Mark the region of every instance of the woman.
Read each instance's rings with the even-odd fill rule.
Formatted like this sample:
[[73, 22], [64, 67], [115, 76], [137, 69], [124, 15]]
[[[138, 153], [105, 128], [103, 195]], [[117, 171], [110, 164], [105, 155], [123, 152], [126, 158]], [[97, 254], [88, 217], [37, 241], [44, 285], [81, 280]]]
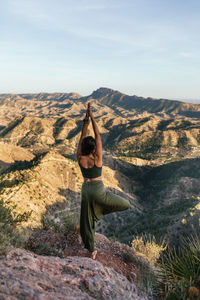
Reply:
[[[96, 259], [97, 252], [94, 248], [94, 232], [96, 223], [105, 215], [113, 212], [127, 210], [130, 206], [130, 202], [108, 191], [104, 191], [104, 186], [102, 180], [102, 144], [100, 134], [96, 123], [90, 107], [90, 103], [89, 102], [83, 124], [82, 131], [77, 150], [76, 156], [84, 178], [84, 182], [82, 186], [81, 195], [82, 196], [81, 203], [80, 226], [80, 232], [83, 243], [90, 253], [92, 259]], [[86, 136], [90, 117], [95, 137], [95, 139], [91, 136]]]

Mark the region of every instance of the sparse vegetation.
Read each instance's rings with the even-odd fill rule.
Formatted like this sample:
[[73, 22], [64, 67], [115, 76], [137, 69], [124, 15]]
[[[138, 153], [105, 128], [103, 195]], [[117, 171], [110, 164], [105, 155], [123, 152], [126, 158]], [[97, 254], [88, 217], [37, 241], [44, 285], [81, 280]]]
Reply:
[[62, 118], [57, 119], [55, 123], [54, 122], [53, 135], [56, 140], [59, 134], [63, 128], [64, 124], [65, 125], [67, 121], [65, 118], [61, 117]]
[[70, 140], [74, 137], [79, 133], [80, 133], [82, 126], [82, 120], [77, 120], [76, 123], [76, 128], [72, 129], [69, 133], [68, 132], [67, 139]]
[[118, 155], [123, 155], [125, 150], [127, 152], [127, 156], [133, 157], [131, 156], [133, 156], [148, 160], [153, 159], [155, 159], [158, 155], [159, 150], [162, 146], [163, 137], [163, 133], [161, 132], [157, 132], [150, 137], [146, 137], [142, 140], [138, 135], [134, 138], [133, 142], [126, 141], [125, 131], [121, 131], [124, 133], [120, 136], [123, 138], [121, 144], [118, 139], [117, 141], [114, 148], [120, 154]]
[[29, 147], [33, 145], [37, 142], [37, 137], [38, 139], [37, 135], [34, 135], [30, 132], [28, 133], [22, 138], [18, 141], [17, 145], [20, 146], [25, 147]]
[[161, 120], [157, 127], [157, 130], [166, 130], [168, 125], [173, 122], [173, 119], [169, 119], [165, 120]]
[[63, 233], [63, 234], [67, 233], [71, 231], [75, 231], [77, 224], [78, 226], [79, 220], [79, 216], [78, 212], [74, 214], [70, 212], [67, 213], [63, 212], [65, 213], [60, 212], [59, 216], [57, 216], [57, 220], [55, 220], [55, 216], [53, 219], [51, 216], [45, 215], [42, 216], [41, 222], [44, 230], [51, 230], [58, 233]]
[[54, 247], [49, 246], [44, 244], [40, 245], [37, 245], [39, 246], [34, 249], [28, 249], [33, 251], [37, 254], [40, 255], [53, 256], [57, 256], [61, 258], [65, 257], [64, 256], [63, 251], [61, 249], [57, 249]]
[[200, 143], [200, 134], [197, 135], [197, 141], [199, 145]]
[[7, 174], [11, 172], [13, 172], [17, 170], [28, 170], [32, 169], [39, 164], [41, 160], [44, 156], [47, 153], [43, 153], [41, 154], [37, 154], [32, 160], [28, 161], [24, 160], [25, 161], [16, 161], [8, 168], [3, 172], [1, 173], [3, 174]]
[[29, 127], [29, 131], [27, 131], [25, 135], [18, 141], [17, 145], [24, 147], [29, 147], [34, 145], [38, 140], [40, 136], [44, 131], [41, 120], [35, 121], [36, 120], [32, 120], [30, 123]]
[[9, 123], [7, 127], [4, 128], [0, 133], [0, 138], [2, 138], [8, 134], [10, 132], [24, 120], [24, 116], [22, 117], [18, 117], [14, 120]]
[[0, 255], [4, 255], [13, 247], [21, 247], [23, 246], [25, 241], [23, 237], [23, 233], [20, 234], [20, 232], [16, 226], [23, 222], [27, 221], [31, 214], [31, 210], [30, 212], [20, 213], [16, 213], [16, 205], [14, 205], [9, 202], [5, 202], [2, 200], [0, 200]]
[[30, 129], [34, 134], [38, 135], [43, 133], [44, 132], [44, 128], [43, 128], [41, 120], [38, 120], [36, 123], [33, 119], [30, 124]]
[[128, 230], [133, 234], [141, 234], [144, 232], [155, 235], [156, 239], [160, 239], [166, 235], [169, 229], [173, 225], [175, 221], [175, 217], [179, 214], [188, 211], [188, 214], [192, 206], [193, 208], [198, 201], [195, 197], [190, 199], [183, 199], [167, 206], [161, 206], [160, 208], [156, 208], [150, 211], [135, 218], [135, 222], [132, 227], [131, 225]]
[[177, 146], [180, 148], [181, 148], [185, 149], [189, 147], [189, 141], [186, 135], [182, 135], [184, 136], [179, 137]]
[[[26, 248], [40, 255], [50, 255], [55, 256], [64, 257], [63, 251], [66, 243], [65, 239], [70, 233], [74, 233], [76, 231], [76, 227], [79, 221], [78, 216], [71, 213], [67, 214], [61, 211], [59, 215], [53, 217], [49, 215], [42, 215], [41, 223], [42, 225], [42, 229], [36, 228], [33, 232], [26, 244]], [[44, 237], [43, 238], [43, 242], [41, 245], [40, 236]]]
[[144, 234], [140, 236], [135, 236], [133, 240], [132, 241], [131, 246], [135, 249], [137, 254], [141, 259], [139, 265], [140, 273], [138, 281], [139, 286], [144, 290], [150, 295], [154, 297], [160, 296], [160, 285], [157, 274], [158, 274], [158, 265], [159, 267], [158, 261], [163, 251], [165, 251], [166, 247], [166, 243], [164, 240], [159, 243], [157, 243], [155, 237], [151, 235]]

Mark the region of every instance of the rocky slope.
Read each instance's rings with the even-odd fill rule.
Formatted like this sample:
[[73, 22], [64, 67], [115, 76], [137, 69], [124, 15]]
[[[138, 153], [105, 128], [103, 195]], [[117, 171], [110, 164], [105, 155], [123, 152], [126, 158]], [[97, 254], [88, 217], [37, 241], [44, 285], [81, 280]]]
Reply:
[[[148, 265], [135, 254], [134, 250], [125, 245], [117, 243], [112, 243], [103, 236], [99, 235], [96, 238], [96, 243], [99, 251], [96, 262], [87, 256], [79, 242], [77, 251], [77, 246], [70, 245], [69, 241], [65, 242], [64, 258], [49, 256], [41, 256], [29, 251], [21, 249], [14, 249], [5, 257], [0, 257], [0, 282], [1, 286], [0, 293], [0, 298], [5, 300], [10, 299], [69, 299], [106, 299], [114, 299], [125, 300], [129, 299], [142, 300], [152, 299], [152, 297], [143, 291], [139, 287], [140, 270], [139, 265], [143, 264], [148, 270]], [[42, 235], [37, 235], [41, 245]], [[29, 246], [38, 243], [33, 241], [29, 242]], [[54, 247], [55, 245], [55, 235], [54, 237]], [[43, 243], [45, 242], [43, 237]]]

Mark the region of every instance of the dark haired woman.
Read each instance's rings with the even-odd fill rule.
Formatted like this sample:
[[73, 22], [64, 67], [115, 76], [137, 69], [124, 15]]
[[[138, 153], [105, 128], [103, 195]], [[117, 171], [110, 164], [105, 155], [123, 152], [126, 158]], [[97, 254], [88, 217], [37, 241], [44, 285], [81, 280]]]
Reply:
[[[82, 186], [81, 195], [82, 196], [81, 203], [80, 226], [80, 233], [84, 245], [91, 254], [91, 258], [95, 260], [97, 252], [94, 248], [94, 232], [97, 221], [101, 219], [103, 215], [118, 211], [122, 211], [128, 209], [130, 206], [130, 202], [108, 191], [105, 191], [102, 179], [102, 144], [100, 134], [92, 113], [89, 102], [87, 109], [86, 115], [83, 121], [82, 131], [77, 150], [76, 156], [84, 178], [84, 182]], [[95, 139], [91, 136], [86, 137], [89, 120], [90, 117], [92, 123]]]

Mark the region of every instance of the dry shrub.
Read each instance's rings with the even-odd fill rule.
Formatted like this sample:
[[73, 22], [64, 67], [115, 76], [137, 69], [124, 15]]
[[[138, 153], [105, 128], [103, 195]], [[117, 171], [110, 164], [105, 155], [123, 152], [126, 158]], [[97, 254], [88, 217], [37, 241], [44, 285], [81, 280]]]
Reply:
[[162, 242], [158, 243], [156, 241], [155, 237], [151, 235], [142, 235], [141, 237], [137, 236], [133, 239], [131, 244], [132, 246], [136, 251], [138, 255], [142, 255], [151, 265], [156, 265], [156, 263], [160, 256], [161, 252], [163, 252], [166, 248], [166, 244], [164, 240]]

